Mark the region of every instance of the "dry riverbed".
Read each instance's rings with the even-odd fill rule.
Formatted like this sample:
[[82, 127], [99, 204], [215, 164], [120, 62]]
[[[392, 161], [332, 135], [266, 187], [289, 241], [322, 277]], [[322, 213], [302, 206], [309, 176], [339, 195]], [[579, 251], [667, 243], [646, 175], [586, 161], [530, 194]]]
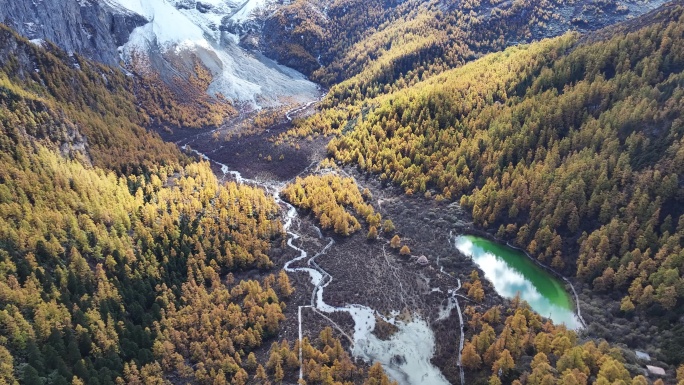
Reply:
[[[361, 189], [368, 188], [373, 196], [371, 203], [377, 211], [394, 222], [396, 230], [373, 241], [366, 240], [367, 227], [348, 237], [340, 237], [330, 232], [318, 233], [315, 218], [300, 211], [290, 229], [300, 237], [292, 241], [294, 246], [307, 251], [309, 257], [291, 264], [290, 268], [310, 268], [308, 260], [334, 240], [329, 249], [314, 261], [333, 278], [323, 290], [322, 299], [327, 307], [346, 309], [357, 305], [372, 312], [359, 310], [354, 318], [349, 311], [320, 311], [312, 307], [312, 294], [317, 288], [309, 274], [299, 271], [288, 274], [296, 291], [288, 301], [279, 338], [293, 342], [299, 338], [299, 314], [301, 306], [302, 335], [315, 338], [323, 328], [330, 326], [347, 347], [359, 356], [381, 361], [391, 375], [403, 383], [416, 383], [410, 372], [417, 371], [435, 381], [459, 383], [458, 348], [460, 341], [460, 324], [456, 309], [444, 312], [449, 304], [449, 290], [456, 288], [458, 279], [464, 282], [475, 267], [471, 260], [461, 255], [453, 245], [453, 236], [462, 232], [468, 227], [467, 216], [456, 203], [441, 203], [421, 197], [407, 197], [399, 188], [381, 183], [377, 178], [348, 167], [335, 172], [354, 177]], [[163, 133], [165, 139], [199, 152], [211, 159], [218, 175], [223, 175], [221, 164], [240, 173], [242, 177], [275, 185], [312, 172], [325, 155], [326, 138], [299, 141], [296, 147], [289, 144], [275, 146], [272, 139], [288, 127], [288, 121], [284, 119], [269, 128], [246, 135], [229, 134], [235, 130], [230, 125], [214, 130], [177, 130]], [[279, 269], [299, 254], [283, 240], [281, 246], [272, 250], [271, 258]], [[398, 251], [389, 247], [389, 239], [396, 233], [411, 250], [412, 256], [400, 256]], [[355, 322], [367, 322], [372, 331], [354, 345], [352, 340], [362, 334]], [[488, 306], [502, 301], [485, 282]], [[235, 278], [258, 278], [261, 272], [254, 271], [241, 274]], [[418, 358], [410, 346], [423, 343], [421, 354]], [[420, 255], [427, 256], [428, 265], [416, 263]], [[258, 356], [266, 357], [269, 346], [264, 346]], [[460, 297], [461, 310], [469, 303]], [[296, 383], [296, 376], [288, 380]], [[367, 343], [374, 346], [359, 346]]]

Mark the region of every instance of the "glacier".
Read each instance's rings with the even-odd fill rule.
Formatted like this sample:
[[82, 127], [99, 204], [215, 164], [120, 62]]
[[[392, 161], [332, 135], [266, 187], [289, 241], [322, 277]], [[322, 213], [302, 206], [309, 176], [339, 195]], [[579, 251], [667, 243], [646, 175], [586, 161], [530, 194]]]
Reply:
[[243, 109], [257, 109], [283, 105], [304, 104], [317, 100], [321, 91], [301, 73], [279, 64], [257, 52], [248, 51], [239, 45], [240, 36], [229, 31], [259, 27], [258, 19], [274, 11], [280, 4], [273, 0], [248, 0], [244, 1], [218, 0], [103, 0], [118, 12], [140, 15], [149, 22], [134, 29], [126, 42], [118, 49], [123, 61], [130, 65], [135, 58], [144, 58], [146, 63], [164, 76], [171, 77], [190, 70], [195, 57], [213, 74], [213, 81], [209, 88], [209, 94], [222, 94]]

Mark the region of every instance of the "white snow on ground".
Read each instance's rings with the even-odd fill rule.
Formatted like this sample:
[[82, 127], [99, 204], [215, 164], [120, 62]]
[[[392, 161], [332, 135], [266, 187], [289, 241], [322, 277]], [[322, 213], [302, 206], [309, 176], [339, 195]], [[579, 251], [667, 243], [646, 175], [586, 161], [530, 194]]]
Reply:
[[242, 6], [235, 14], [231, 16], [231, 19], [238, 23], [243, 22], [250, 19], [254, 14], [262, 10], [266, 10], [272, 2], [271, 0], [247, 0]]
[[199, 45], [205, 47], [209, 47], [209, 43], [205, 38], [202, 28], [195, 24], [166, 0], [105, 0], [111, 4], [131, 12], [141, 15], [147, 19], [149, 23], [141, 27], [136, 28], [131, 34], [128, 41], [124, 46], [124, 52], [129, 54], [133, 51], [144, 51], [157, 45], [162, 51], [166, 51], [175, 46], [181, 44], [185, 46]]
[[36, 39], [31, 39], [30, 42], [35, 45], [37, 46], [44, 47], [46, 43], [44, 39], [38, 38]]
[[120, 11], [138, 14], [146, 18], [150, 22], [133, 30], [127, 43], [120, 48], [122, 59], [129, 63], [133, 55], [142, 55], [191, 52], [195, 53], [212, 72], [214, 80], [209, 89], [212, 94], [220, 93], [232, 100], [256, 108], [295, 103], [303, 104], [316, 100], [319, 91], [316, 85], [305, 78], [301, 73], [280, 65], [261, 55], [247, 51], [237, 45], [240, 37], [219, 31], [223, 18], [228, 18], [239, 24], [250, 21], [256, 12], [271, 9], [276, 3], [272, 0], [253, 0], [241, 1], [219, 0], [203, 0], [200, 4], [211, 7], [201, 12], [197, 9], [195, 0], [103, 0]]

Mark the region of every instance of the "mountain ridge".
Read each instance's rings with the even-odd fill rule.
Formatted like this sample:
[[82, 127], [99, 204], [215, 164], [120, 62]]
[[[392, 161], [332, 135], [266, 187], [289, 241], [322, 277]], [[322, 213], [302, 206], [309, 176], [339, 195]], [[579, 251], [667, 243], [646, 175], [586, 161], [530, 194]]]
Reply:
[[[210, 49], [188, 51], [181, 41], [157, 41], [152, 11], [135, 33], [158, 52], [137, 59], [143, 70], [132, 74], [0, 27], [0, 331], [0, 382], [37, 385], [150, 383], [245, 384], [291, 383], [389, 385], [380, 364], [354, 362], [349, 351], [373, 358], [373, 347], [382, 346], [385, 369], [406, 383], [392, 365], [411, 370], [424, 363], [456, 384], [463, 375], [473, 384], [684, 384], [682, 311], [684, 259], [684, 110], [684, 7], [680, 1], [614, 29], [614, 37], [589, 41], [574, 32], [484, 55], [506, 40], [483, 41], [480, 52], [458, 17], [444, 18], [440, 2], [407, 13], [381, 10], [390, 3], [371, 3], [378, 25], [341, 40], [324, 58], [325, 45], [303, 53], [307, 61], [332, 60], [333, 65], [311, 72], [335, 84], [320, 106], [251, 114], [241, 125], [220, 126], [241, 105], [210, 94], [219, 62]], [[473, 227], [510, 242], [568, 276], [575, 286], [587, 328], [578, 332], [554, 325], [518, 299], [504, 300], [481, 275], [471, 260], [453, 250], [453, 232], [466, 232]], [[429, 349], [416, 348], [413, 363], [391, 348], [399, 323], [420, 322]], [[632, 349], [646, 350], [666, 372], [662, 380], [646, 378]], [[173, 2], [178, 17], [186, 11], [211, 12], [211, 3]], [[177, 145], [166, 143], [147, 129], [169, 130], [195, 126], [178, 134]], [[534, 9], [535, 5], [504, 2], [493, 17], [520, 18], [503, 11]], [[360, 313], [378, 345], [356, 338]], [[163, 80], [154, 61], [185, 72]], [[198, 162], [180, 152], [179, 145], [207, 160]], [[516, 36], [534, 27], [525, 22], [509, 33]], [[355, 19], [365, 4], [361, 2], [344, 17]], [[265, 171], [288, 168], [281, 180]], [[301, 30], [316, 34], [316, 25], [303, 25]], [[212, 40], [202, 30], [189, 37]], [[372, 26], [372, 20], [360, 18], [358, 26]], [[313, 307], [312, 292], [324, 306]], [[344, 308], [366, 310], [345, 315]]]

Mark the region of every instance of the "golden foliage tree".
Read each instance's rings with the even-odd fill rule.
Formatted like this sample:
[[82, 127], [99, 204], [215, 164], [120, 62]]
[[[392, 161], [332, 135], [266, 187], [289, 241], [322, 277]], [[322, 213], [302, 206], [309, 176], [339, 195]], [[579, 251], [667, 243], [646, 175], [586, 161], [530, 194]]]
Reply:
[[396, 249], [398, 249], [401, 245], [401, 240], [399, 236], [398, 235], [394, 235], [390, 241], [390, 247]]
[[343, 178], [333, 174], [327, 174], [322, 176], [312, 175], [302, 178], [297, 177], [293, 183], [285, 187], [283, 194], [290, 203], [305, 210], [310, 210], [319, 221], [323, 229], [333, 228], [336, 233], [343, 235], [349, 235], [362, 228], [356, 216], [350, 213], [347, 209], [352, 209], [371, 226], [377, 226], [381, 219], [379, 214], [376, 214], [372, 206], [364, 201], [364, 197], [359, 190], [353, 178]]
[[464, 346], [462, 353], [462, 360], [463, 366], [471, 370], [475, 370], [480, 368], [481, 363], [481, 359], [474, 346], [472, 343], [468, 342]]

